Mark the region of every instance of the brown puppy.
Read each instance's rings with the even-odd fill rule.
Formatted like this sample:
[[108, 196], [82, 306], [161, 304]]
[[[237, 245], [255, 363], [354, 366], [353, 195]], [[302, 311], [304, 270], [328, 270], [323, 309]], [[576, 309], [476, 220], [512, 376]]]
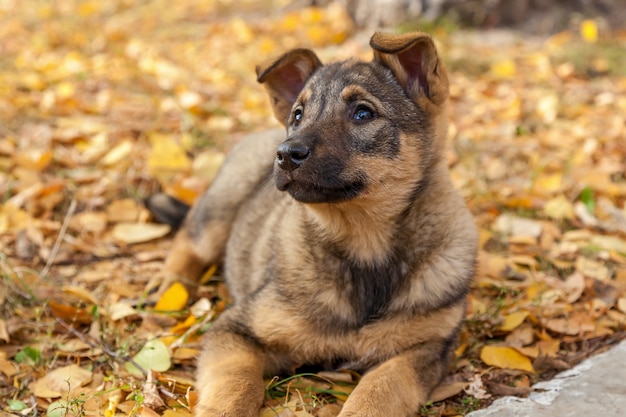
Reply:
[[322, 65], [312, 50], [296, 49], [257, 69], [258, 80], [267, 88], [276, 117], [287, 127], [286, 139], [275, 132], [243, 140], [233, 149], [216, 180], [188, 214], [166, 262], [167, 286], [175, 279], [196, 280], [204, 268], [225, 255], [226, 280], [236, 303], [218, 318], [209, 332], [196, 377], [200, 400], [195, 414], [204, 417], [257, 417], [264, 395], [263, 377], [311, 364], [332, 368], [351, 368], [365, 374], [343, 407], [340, 416], [400, 417], [413, 415], [426, 400], [447, 369], [465, 309], [465, 299], [474, 270], [477, 241], [475, 227], [466, 206], [450, 182], [445, 159], [447, 74], [430, 37], [422, 32], [399, 35], [376, 33], [370, 41], [374, 54], [373, 62], [348, 61]]

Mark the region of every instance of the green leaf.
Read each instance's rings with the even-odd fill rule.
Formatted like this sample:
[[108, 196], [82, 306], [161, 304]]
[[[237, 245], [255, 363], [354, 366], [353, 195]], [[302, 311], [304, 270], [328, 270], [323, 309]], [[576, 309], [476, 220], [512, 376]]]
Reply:
[[[171, 366], [171, 355], [166, 345], [162, 341], [155, 339], [147, 342], [144, 346], [133, 358], [134, 362], [146, 371], [151, 369], [160, 372], [167, 371]], [[127, 371], [137, 376], [141, 376], [142, 372], [134, 365], [129, 362], [124, 365]]]
[[20, 411], [24, 410], [28, 408], [27, 404], [19, 400], [9, 399], [7, 401], [10, 411]]
[[67, 416], [70, 412], [68, 401], [64, 400], [58, 400], [51, 403], [48, 407], [46, 413], [46, 417], [63, 417]]
[[27, 363], [32, 365], [41, 363], [42, 359], [41, 352], [37, 349], [27, 346], [22, 350], [17, 353], [15, 357], [15, 361], [19, 363]]
[[595, 207], [595, 201], [594, 194], [593, 190], [589, 187], [585, 187], [581, 192], [580, 195], [580, 199], [586, 207], [588, 212], [590, 213], [594, 213]]

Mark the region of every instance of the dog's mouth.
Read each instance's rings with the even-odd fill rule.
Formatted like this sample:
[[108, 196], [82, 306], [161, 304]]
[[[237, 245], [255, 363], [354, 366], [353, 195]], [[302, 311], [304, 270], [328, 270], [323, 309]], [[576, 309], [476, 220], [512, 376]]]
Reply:
[[289, 175], [276, 175], [276, 186], [278, 190], [287, 192], [296, 200], [303, 203], [336, 203], [353, 199], [362, 193], [365, 188], [365, 183], [361, 180], [353, 181], [331, 186], [327, 186], [315, 183], [294, 179]]

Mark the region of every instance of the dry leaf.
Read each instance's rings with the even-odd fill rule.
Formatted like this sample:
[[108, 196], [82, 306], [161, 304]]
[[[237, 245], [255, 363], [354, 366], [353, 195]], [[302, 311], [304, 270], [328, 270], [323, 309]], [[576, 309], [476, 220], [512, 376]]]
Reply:
[[107, 153], [99, 162], [103, 165], [109, 167], [117, 164], [123, 160], [128, 160], [129, 157], [133, 149], [133, 143], [129, 140], [125, 140], [116, 146]]
[[126, 223], [122, 222], [115, 225], [111, 233], [115, 240], [128, 244], [133, 244], [151, 241], [167, 235], [171, 230], [169, 225], [149, 223]]
[[31, 385], [30, 388], [35, 396], [42, 398], [58, 398], [78, 387], [84, 386], [92, 380], [92, 372], [74, 364], [55, 369], [46, 374]]
[[468, 386], [469, 382], [459, 381], [461, 382], [443, 383], [436, 387], [434, 391], [430, 395], [429, 401], [434, 402], [439, 402], [454, 396], [462, 392]]
[[83, 287], [75, 286], [69, 286], [62, 286], [62, 290], [65, 294], [72, 295], [78, 298], [91, 304], [98, 305], [98, 299], [90, 292]]
[[585, 276], [596, 279], [600, 281], [609, 281], [611, 274], [607, 266], [602, 262], [600, 262], [581, 256], [576, 259], [576, 269]]
[[110, 317], [113, 321], [117, 321], [126, 317], [130, 317], [139, 313], [127, 302], [121, 301], [116, 303], [112, 304], [107, 308], [107, 312]]
[[19, 369], [19, 368], [17, 364], [13, 362], [8, 360], [0, 353], [0, 373], [4, 374], [7, 378], [11, 378], [18, 373]]
[[507, 369], [516, 369], [531, 372], [535, 372], [530, 361], [527, 357], [523, 355], [513, 348], [502, 346], [484, 346], [481, 351], [480, 358], [485, 364]]

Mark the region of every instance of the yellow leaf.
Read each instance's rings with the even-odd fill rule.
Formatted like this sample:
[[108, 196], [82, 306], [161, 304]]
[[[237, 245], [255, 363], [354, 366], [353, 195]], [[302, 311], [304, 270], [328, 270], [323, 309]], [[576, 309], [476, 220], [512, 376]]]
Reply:
[[196, 323], [196, 319], [194, 315], [191, 315], [187, 317], [187, 319], [183, 322], [178, 324], [172, 327], [171, 332], [175, 334], [181, 334], [183, 333], [193, 325]]
[[69, 98], [75, 95], [76, 90], [74, 85], [68, 82], [62, 82], [57, 85], [55, 89], [57, 96], [58, 97], [64, 99]]
[[183, 408], [178, 408], [174, 409], [168, 409], [163, 412], [162, 417], [192, 417], [192, 416], [191, 412]]
[[484, 363], [488, 365], [506, 369], [515, 369], [530, 372], [534, 372], [530, 359], [512, 348], [501, 346], [484, 346], [481, 351], [480, 358]]
[[560, 190], [562, 186], [562, 173], [556, 173], [554, 174], [546, 174], [538, 176], [535, 181], [533, 185], [533, 190], [540, 194], [551, 194]]
[[490, 69], [492, 74], [497, 77], [502, 78], [512, 78], [516, 73], [516, 66], [515, 62], [511, 59], [506, 59], [499, 61], [492, 64]]
[[597, 25], [595, 21], [591, 19], [586, 19], [581, 22], [580, 27], [580, 33], [584, 41], [588, 43], [596, 43], [598, 39], [598, 29]]
[[192, 348], [188, 348], [182, 347], [175, 350], [172, 357], [177, 360], [185, 360], [194, 359], [198, 358], [201, 352], [200, 350]]
[[194, 176], [201, 178], [208, 183], [212, 182], [223, 163], [225, 156], [223, 153], [212, 149], [204, 151], [196, 156], [193, 162], [193, 170]]
[[191, 168], [191, 163], [184, 150], [171, 136], [155, 133], [151, 133], [149, 136], [152, 146], [148, 161], [148, 168], [151, 175], [157, 176], [163, 172], [175, 172], [186, 171]]
[[181, 283], [175, 282], [166, 290], [158, 301], [155, 306], [155, 310], [164, 311], [179, 311], [184, 308], [188, 300], [189, 296], [187, 291], [185, 287]]
[[349, 394], [353, 391], [354, 387], [353, 386], [343, 385], [333, 385], [331, 388], [332, 392], [333, 391], [332, 395], [338, 399], [338, 400], [343, 401], [347, 400]]
[[543, 211], [544, 214], [549, 217], [556, 220], [561, 220], [565, 219], [572, 220], [574, 217], [574, 210], [573, 205], [564, 195], [560, 195], [556, 197], [547, 201], [544, 206]]
[[100, 161], [103, 165], [107, 166], [111, 166], [116, 164], [121, 161], [129, 157], [133, 148], [133, 144], [130, 140], [126, 140], [116, 146], [107, 153]]
[[43, 149], [33, 149], [35, 148], [22, 151], [16, 152], [13, 158], [17, 165], [30, 170], [41, 171], [48, 167], [51, 161], [53, 156], [52, 151]]
[[237, 39], [240, 43], [249, 44], [254, 40], [254, 34], [251, 28], [247, 22], [240, 17], [235, 17], [231, 22], [231, 28], [235, 35]]
[[508, 315], [504, 317], [504, 323], [500, 326], [499, 330], [509, 332], [513, 330], [522, 324], [528, 316], [530, 314], [526, 311], [519, 311]]

